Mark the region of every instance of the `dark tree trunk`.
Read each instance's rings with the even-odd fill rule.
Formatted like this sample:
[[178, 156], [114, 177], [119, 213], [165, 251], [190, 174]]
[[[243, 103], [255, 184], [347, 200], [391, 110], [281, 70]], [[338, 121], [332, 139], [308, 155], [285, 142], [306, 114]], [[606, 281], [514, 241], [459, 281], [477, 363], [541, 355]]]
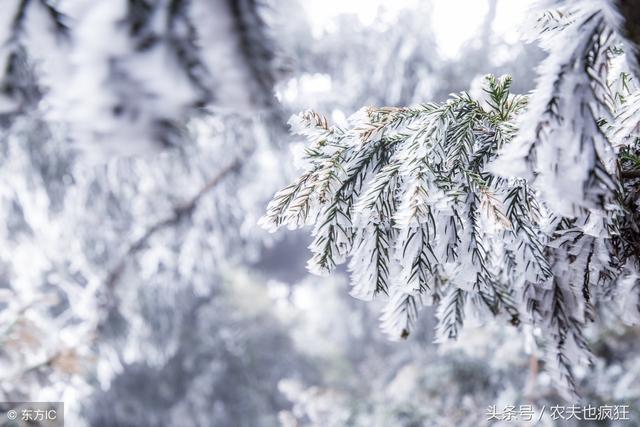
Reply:
[[640, 0], [615, 0], [619, 11], [623, 18], [623, 34], [633, 46], [634, 50], [631, 54], [635, 58], [634, 65], [636, 74], [640, 75]]

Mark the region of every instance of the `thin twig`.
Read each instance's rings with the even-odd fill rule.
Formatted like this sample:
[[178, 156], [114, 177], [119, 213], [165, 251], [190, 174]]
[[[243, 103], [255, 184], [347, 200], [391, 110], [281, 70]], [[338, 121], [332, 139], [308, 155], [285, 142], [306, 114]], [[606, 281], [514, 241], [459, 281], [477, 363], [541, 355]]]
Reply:
[[629, 179], [640, 178], [640, 170], [630, 170], [626, 171], [622, 171], [621, 173], [621, 177], [625, 179]]
[[229, 174], [236, 171], [240, 168], [241, 164], [240, 160], [236, 159], [222, 169], [213, 177], [192, 197], [184, 203], [177, 205], [169, 216], [157, 222], [147, 229], [142, 236], [131, 243], [114, 268], [109, 273], [106, 283], [108, 291], [111, 293], [115, 287], [124, 271], [128, 258], [140, 251], [147, 243], [150, 238], [157, 232], [178, 223], [185, 217], [191, 215], [204, 195], [214, 188]]

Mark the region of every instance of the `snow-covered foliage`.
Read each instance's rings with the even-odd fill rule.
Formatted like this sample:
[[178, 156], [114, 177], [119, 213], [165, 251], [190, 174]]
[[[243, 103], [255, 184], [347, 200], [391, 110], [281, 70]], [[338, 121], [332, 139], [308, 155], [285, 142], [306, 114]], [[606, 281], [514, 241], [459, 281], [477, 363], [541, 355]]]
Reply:
[[275, 391], [281, 378], [288, 376], [311, 382], [316, 382], [316, 369], [308, 358], [293, 347], [288, 326], [275, 317], [262, 283], [249, 276], [222, 269], [223, 273], [214, 278], [209, 269], [197, 279], [208, 280], [209, 293], [195, 296], [188, 286], [161, 285], [159, 279], [139, 290], [135, 304], [139, 305], [132, 329], [123, 343], [125, 354], [135, 356], [113, 361], [115, 372], [108, 389], [96, 388], [85, 404], [85, 412], [92, 426], [137, 425], [154, 426], [177, 425], [212, 425], [217, 427], [258, 426], [277, 426], [277, 412], [289, 407], [286, 398]]
[[[570, 128], [586, 134], [602, 129], [591, 151], [563, 144], [561, 152], [586, 159], [602, 150], [606, 175], [597, 175], [612, 188], [583, 186], [589, 199], [577, 190], [560, 199], [539, 185], [559, 178], [533, 162], [531, 173], [516, 177], [511, 163], [495, 167], [539, 117], [532, 117], [557, 67], [545, 65], [539, 91], [528, 97], [511, 94], [530, 89], [537, 48], [509, 44], [493, 25], [505, 0], [492, 0], [479, 37], [470, 38], [460, 51], [461, 60], [443, 57], [430, 24], [432, 1], [421, 1], [394, 15], [395, 2], [381, 2], [377, 18], [367, 25], [356, 15], [340, 16], [319, 35], [310, 29], [316, 17], [306, 15], [307, 0], [1, 0], [0, 9], [0, 289], [0, 401], [65, 401], [67, 424], [77, 427], [126, 425], [311, 426], [378, 425], [382, 426], [483, 425], [486, 406], [499, 403], [547, 405], [561, 401], [550, 380], [558, 380], [596, 402], [613, 403], [638, 399], [637, 329], [620, 326], [618, 315], [634, 325], [640, 322], [640, 291], [638, 189], [640, 162], [637, 76], [629, 14], [598, 1], [546, 2], [553, 9], [538, 23], [558, 64], [594, 64], [563, 79], [562, 115], [596, 122]], [[292, 233], [280, 242], [256, 226], [270, 195], [292, 176], [281, 112], [311, 107], [328, 112], [333, 126], [321, 114], [306, 112], [291, 119], [295, 131], [309, 139], [301, 180], [278, 194], [262, 224], [268, 227], [314, 225], [311, 270], [334, 278], [302, 278], [305, 232]], [[368, 104], [410, 105], [430, 98], [438, 101], [407, 108], [364, 108], [347, 120], [345, 113]], [[593, 110], [572, 110], [570, 85], [589, 90], [577, 92]], [[340, 263], [348, 263], [352, 279], [351, 294], [370, 303], [349, 297]], [[489, 70], [497, 75], [513, 71], [520, 79], [478, 77]], [[382, 309], [384, 329], [397, 343], [372, 326]], [[290, 283], [274, 282], [274, 270], [294, 277]], [[597, 41], [584, 39], [585, 28], [603, 32]], [[593, 28], [586, 16], [591, 9], [604, 23]], [[283, 67], [294, 77], [273, 86]], [[577, 165], [562, 161], [575, 185]], [[281, 63], [274, 40], [292, 57]], [[336, 2], [319, 2], [323, 16]], [[549, 155], [551, 139], [540, 141]], [[591, 46], [585, 61], [578, 50]], [[580, 366], [590, 358], [593, 370]]]
[[[124, 362], [134, 365], [150, 355], [139, 351], [135, 344], [149, 334], [147, 308], [159, 302], [143, 297], [170, 283], [172, 293], [193, 297], [185, 303], [185, 311], [199, 298], [212, 297], [221, 263], [251, 263], [265, 239], [255, 225], [268, 188], [277, 186], [283, 172], [271, 136], [280, 126], [262, 123], [260, 115], [276, 120], [279, 108], [272, 93], [275, 77], [275, 50], [262, 19], [262, 3], [254, 1], [158, 1], [8, 0], [0, 6], [0, 212], [4, 219], [0, 232], [2, 350], [0, 356], [2, 369], [0, 394], [3, 401], [67, 401], [68, 421], [77, 426], [81, 399], [98, 386], [106, 388]], [[137, 158], [113, 159], [117, 157], [144, 154]], [[179, 148], [164, 151], [168, 144]]]
[[[1, 229], [4, 244], [0, 249], [3, 283], [2, 297], [3, 341], [14, 343], [4, 347], [1, 356], [4, 400], [34, 398], [56, 400], [70, 383], [79, 395], [91, 390], [83, 381], [96, 375], [105, 387], [114, 373], [113, 360], [124, 358], [131, 364], [148, 355], [138, 352], [135, 342], [150, 333], [144, 313], [147, 308], [139, 305], [142, 295], [157, 292], [205, 297], [215, 289], [221, 263], [249, 262], [254, 259], [264, 237], [255, 226], [257, 214], [264, 203], [263, 188], [279, 185], [278, 161], [263, 124], [241, 117], [220, 117], [206, 116], [188, 125], [188, 136], [179, 152], [170, 152], [153, 159], [124, 159], [99, 167], [89, 167], [69, 156], [64, 129], [50, 127], [32, 117], [15, 121], [11, 127], [2, 131], [1, 180], [7, 184], [0, 193], [0, 210], [10, 220]], [[273, 177], [274, 181], [256, 179], [256, 174]], [[129, 336], [132, 347], [121, 342], [122, 336]], [[68, 395], [68, 401], [79, 402], [78, 396]], [[158, 301], [145, 302], [153, 307]]]
[[[622, 48], [633, 49], [618, 30], [621, 18], [609, 2], [559, 2], [539, 20], [549, 56], [542, 66], [538, 87], [528, 99], [509, 94], [510, 79], [488, 77], [481, 100], [462, 93], [441, 104], [428, 104], [407, 108], [366, 108], [353, 115], [345, 127], [329, 126], [325, 117], [309, 111], [291, 119], [292, 129], [309, 140], [303, 174], [292, 184], [276, 194], [261, 222], [271, 232], [283, 225], [293, 228], [314, 224], [309, 270], [326, 275], [349, 259], [353, 296], [368, 300], [380, 294], [389, 295], [382, 317], [382, 327], [394, 337], [407, 338], [421, 306], [436, 305], [438, 339], [456, 338], [467, 315], [491, 314], [505, 317], [513, 324], [531, 324], [543, 349], [547, 368], [564, 390], [575, 392], [574, 370], [592, 359], [584, 332], [586, 324], [594, 320], [596, 305], [614, 298], [637, 301], [637, 242], [637, 166], [631, 163], [637, 154], [634, 89], [623, 82], [626, 92], [619, 91], [609, 67]], [[637, 319], [639, 307], [631, 303], [624, 314], [630, 320]], [[612, 140], [627, 142], [614, 146]]]
[[[487, 258], [480, 221], [489, 222], [500, 239], [510, 219], [499, 210], [498, 197], [506, 197], [505, 189], [511, 190], [483, 173], [485, 163], [505, 141], [509, 140], [514, 130], [507, 120], [524, 106], [522, 98], [508, 96], [509, 79], [488, 81], [495, 103], [484, 107], [464, 93], [441, 105], [429, 104], [414, 108], [367, 108], [350, 118], [350, 128], [329, 127], [324, 117], [308, 112], [295, 118], [293, 124], [315, 144], [307, 150], [308, 168], [298, 181], [276, 195], [262, 223], [273, 230], [280, 225], [298, 227], [315, 222], [310, 271], [327, 274], [350, 256], [353, 281], [353, 295], [367, 300], [380, 293], [391, 294], [396, 306], [389, 309], [406, 311], [407, 324], [389, 324], [390, 332], [399, 336], [408, 333], [421, 295], [431, 294], [431, 299], [439, 300], [445, 290], [443, 280], [456, 278], [463, 289], [483, 291], [499, 274], [491, 270], [494, 263]], [[530, 276], [543, 275], [543, 267], [533, 268]], [[445, 262], [459, 263], [449, 271], [443, 271]], [[514, 188], [528, 198], [527, 189], [516, 184]], [[503, 292], [492, 289], [486, 293], [502, 296]], [[463, 224], [476, 224], [466, 231]]]
[[520, 131], [514, 142], [506, 149], [496, 167], [502, 175], [513, 175], [525, 178], [538, 190], [550, 209], [561, 216], [574, 217], [587, 212], [612, 212], [616, 188], [616, 168], [615, 155], [608, 139], [600, 125], [599, 120], [612, 120], [612, 95], [608, 85], [608, 63], [613, 50], [622, 42], [618, 31], [620, 18], [610, 1], [561, 2], [543, 17], [543, 45], [550, 53], [541, 65], [537, 88], [530, 98], [530, 106], [520, 119]]
[[[437, 347], [431, 345], [432, 334], [428, 316], [423, 317], [413, 339], [398, 343], [390, 342], [370, 325], [376, 310], [375, 304], [364, 304], [344, 294], [344, 279], [339, 274], [329, 278], [310, 278], [292, 287], [286, 303], [281, 296], [275, 304], [283, 319], [297, 325], [293, 330], [295, 346], [318, 366], [322, 366], [322, 376], [314, 381], [305, 381], [293, 375], [280, 381], [279, 389], [293, 404], [292, 408], [279, 414], [283, 427], [315, 427], [369, 426], [380, 427], [450, 426], [455, 425], [472, 427], [510, 425], [526, 426], [534, 422], [521, 419], [504, 422], [488, 416], [491, 407], [531, 407], [540, 426], [598, 426], [603, 421], [586, 421], [583, 416], [563, 419], [553, 414], [552, 407], [576, 405], [576, 400], [565, 401], [558, 395], [550, 374], [542, 368], [541, 353], [527, 340], [521, 340], [516, 328], [505, 328], [500, 320], [468, 325], [456, 341], [449, 341]], [[611, 426], [636, 426], [640, 420], [638, 413], [630, 409], [640, 396], [638, 362], [634, 356], [638, 349], [636, 328], [621, 325], [613, 316], [605, 316], [596, 328], [589, 329], [588, 337], [594, 348], [594, 364], [591, 370], [576, 370], [576, 380], [586, 402], [594, 406], [607, 405], [629, 405], [629, 421], [609, 421]]]
[[[74, 0], [55, 2], [44, 0], [8, 0], [2, 7], [2, 29], [0, 35], [0, 78], [2, 82], [1, 114], [22, 113], [28, 105], [38, 103], [53, 121], [69, 123], [73, 140], [93, 154], [96, 150], [109, 155], [150, 154], [166, 146], [179, 145], [182, 141], [181, 125], [185, 120], [198, 114], [205, 108], [252, 114], [269, 113], [277, 108], [271, 92], [276, 78], [275, 50], [266, 31], [259, 2], [254, 0], [174, 1], [121, 0], [93, 2]], [[25, 85], [25, 77], [30, 71], [32, 63], [41, 90], [34, 94], [32, 85]]]

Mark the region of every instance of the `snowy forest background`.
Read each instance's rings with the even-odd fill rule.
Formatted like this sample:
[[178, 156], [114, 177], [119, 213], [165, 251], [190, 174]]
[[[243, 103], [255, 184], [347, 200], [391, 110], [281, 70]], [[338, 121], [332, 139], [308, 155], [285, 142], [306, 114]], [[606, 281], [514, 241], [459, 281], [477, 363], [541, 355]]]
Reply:
[[[378, 327], [382, 300], [367, 303], [351, 296], [347, 267], [321, 278], [306, 271], [311, 239], [308, 230], [270, 233], [258, 224], [274, 194], [297, 178], [306, 138], [289, 133], [288, 117], [311, 108], [339, 126], [348, 126], [350, 115], [365, 106], [407, 106], [448, 100], [450, 94], [465, 91], [482, 98], [485, 74], [512, 76], [511, 94], [525, 94], [536, 88], [537, 68], [547, 54], [531, 34], [523, 35], [532, 18], [525, 0], [403, 0], [398, 2], [295, 0], [157, 0], [2, 0], [0, 8], [0, 213], [0, 401], [64, 401], [68, 426], [315, 426], [319, 427], [372, 426], [591, 425], [586, 421], [554, 421], [547, 415], [537, 422], [487, 420], [487, 407], [530, 404], [537, 408], [557, 404], [630, 405], [630, 420], [592, 425], [640, 425], [640, 372], [638, 312], [629, 314], [640, 295], [637, 275], [621, 274], [624, 289], [636, 298], [616, 294], [596, 307], [599, 319], [583, 331], [593, 355], [591, 366], [573, 365], [574, 391], [558, 386], [535, 341], [535, 324], [512, 325], [499, 318], [468, 316], [456, 340], [442, 340], [434, 307], [424, 307], [407, 339], [393, 340]], [[637, 105], [617, 98], [613, 102], [635, 121], [628, 135], [638, 131]], [[618, 92], [637, 102], [630, 72]], [[562, 7], [562, 1], [547, 1], [548, 6]], [[600, 310], [601, 306], [620, 306], [620, 310]], [[588, 8], [599, 2], [580, 0]]]

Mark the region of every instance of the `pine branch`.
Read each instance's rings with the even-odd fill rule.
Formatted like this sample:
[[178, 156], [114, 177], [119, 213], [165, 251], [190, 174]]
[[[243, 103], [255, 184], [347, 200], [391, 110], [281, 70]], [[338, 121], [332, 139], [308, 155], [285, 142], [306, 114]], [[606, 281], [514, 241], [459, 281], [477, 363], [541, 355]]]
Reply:
[[[315, 223], [310, 271], [325, 274], [349, 257], [353, 296], [369, 300], [381, 294], [389, 296], [381, 317], [383, 329], [393, 338], [408, 338], [422, 305], [434, 304], [439, 321], [436, 329], [440, 340], [457, 338], [463, 325], [468, 306], [490, 315], [507, 317], [514, 327], [524, 322], [544, 331], [551, 341], [543, 356], [559, 372], [563, 389], [576, 392], [572, 366], [590, 355], [583, 331], [586, 321], [593, 319], [598, 289], [612, 287], [627, 257], [610, 255], [616, 245], [628, 248], [629, 226], [622, 234], [617, 230], [621, 218], [614, 204], [618, 190], [617, 172], [608, 175], [598, 144], [610, 143], [595, 115], [601, 110], [590, 106], [591, 102], [605, 102], [607, 88], [601, 84], [607, 73], [601, 66], [612, 37], [599, 12], [558, 26], [561, 30], [583, 26], [587, 35], [575, 41], [574, 52], [562, 61], [539, 111], [543, 118], [537, 122], [524, 154], [527, 165], [537, 161], [535, 143], [541, 140], [547, 159], [555, 149], [548, 132], [575, 131], [580, 141], [566, 152], [585, 173], [585, 186], [577, 186], [570, 217], [554, 216], [542, 190], [535, 191], [525, 177], [498, 176], [492, 165], [502, 148], [512, 148], [528, 98], [510, 95], [511, 78], [487, 76], [484, 88], [486, 95], [481, 102], [462, 92], [441, 104], [430, 103], [411, 108], [365, 108], [351, 118], [348, 127], [333, 133], [323, 117], [305, 112], [302, 132], [310, 142], [307, 169], [296, 182], [275, 195], [261, 224], [272, 231], [284, 224], [295, 227]], [[562, 88], [575, 88], [580, 94], [576, 108], [558, 94]], [[609, 215], [592, 214], [581, 202], [584, 188], [592, 209], [607, 207]], [[543, 169], [555, 177], [563, 171], [557, 164]], [[625, 116], [629, 128], [635, 125], [631, 112]], [[578, 129], [562, 129], [566, 121]], [[576, 161], [584, 158], [591, 161], [587, 166]], [[620, 233], [622, 242], [611, 243]], [[624, 168], [634, 170], [625, 159]]]

